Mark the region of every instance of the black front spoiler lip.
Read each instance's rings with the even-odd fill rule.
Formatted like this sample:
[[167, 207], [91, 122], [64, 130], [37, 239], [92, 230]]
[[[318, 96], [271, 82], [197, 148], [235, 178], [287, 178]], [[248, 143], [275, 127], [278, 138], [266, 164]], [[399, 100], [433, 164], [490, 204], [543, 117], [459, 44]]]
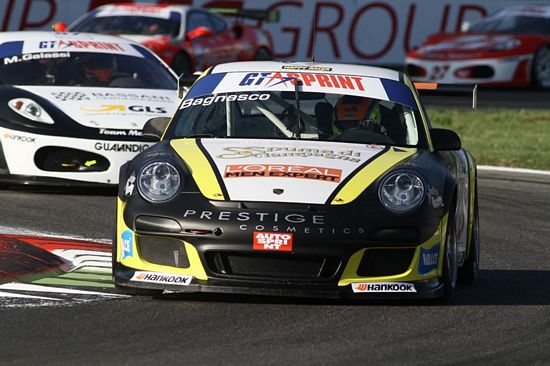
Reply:
[[84, 181], [53, 177], [33, 176], [7, 174], [0, 174], [0, 186], [10, 186], [19, 187], [23, 186], [42, 187], [64, 187], [99, 188], [112, 189], [114, 193], [119, 184], [114, 184], [100, 183]]
[[284, 280], [277, 282], [268, 282], [212, 279], [208, 281], [193, 279], [193, 283], [185, 286], [179, 285], [148, 283], [130, 280], [135, 272], [134, 270], [124, 267], [119, 262], [113, 272], [113, 278], [116, 285], [124, 287], [148, 290], [159, 290], [165, 293], [211, 293], [230, 294], [272, 296], [317, 298], [336, 299], [427, 299], [442, 298], [444, 294], [444, 284], [437, 280], [428, 282], [409, 282], [414, 284], [417, 292], [386, 292], [354, 293], [350, 286], [337, 286], [336, 284], [316, 283], [291, 284]]

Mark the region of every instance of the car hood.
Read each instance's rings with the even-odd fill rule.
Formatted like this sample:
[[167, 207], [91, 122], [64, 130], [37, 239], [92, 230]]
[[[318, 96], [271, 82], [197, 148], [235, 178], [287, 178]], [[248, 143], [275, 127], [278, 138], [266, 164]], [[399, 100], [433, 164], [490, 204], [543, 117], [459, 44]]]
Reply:
[[146, 43], [150, 41], [159, 41], [163, 40], [167, 38], [167, 36], [163, 35], [149, 35], [129, 34], [119, 34], [118, 36], [128, 39], [141, 44]]
[[200, 190], [206, 197], [217, 200], [223, 199], [236, 201], [279, 202], [317, 204], [344, 204], [353, 201], [376, 179], [382, 174], [415, 153], [417, 149], [346, 143], [300, 140], [209, 139], [180, 139], [171, 141], [172, 147], [189, 168]]
[[37, 95], [47, 100], [74, 120], [83, 126], [95, 128], [124, 129], [141, 129], [148, 119], [158, 116], [171, 116], [179, 101], [174, 90], [110, 88], [43, 86], [19, 86], [17, 87]]

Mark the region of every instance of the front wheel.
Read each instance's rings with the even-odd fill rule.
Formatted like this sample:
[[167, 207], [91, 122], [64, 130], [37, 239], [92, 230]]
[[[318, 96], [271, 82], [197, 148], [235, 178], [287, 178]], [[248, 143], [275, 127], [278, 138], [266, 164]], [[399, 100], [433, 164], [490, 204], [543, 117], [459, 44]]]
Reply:
[[532, 66], [531, 74], [532, 82], [533, 86], [543, 89], [550, 89], [550, 46], [542, 46], [536, 53], [533, 59]]
[[444, 286], [444, 299], [450, 299], [453, 297], [457, 283], [457, 274], [458, 270], [457, 265], [457, 242], [455, 218], [455, 209], [453, 206], [449, 212], [449, 216], [447, 224], [447, 231], [445, 243], [445, 255], [443, 267], [443, 274], [442, 279]]

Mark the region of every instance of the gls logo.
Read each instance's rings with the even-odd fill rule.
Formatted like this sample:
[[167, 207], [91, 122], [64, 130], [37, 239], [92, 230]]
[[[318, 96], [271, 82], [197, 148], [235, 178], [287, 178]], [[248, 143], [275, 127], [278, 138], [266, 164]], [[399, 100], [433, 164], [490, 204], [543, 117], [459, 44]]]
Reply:
[[95, 112], [99, 113], [112, 112], [127, 112], [127, 111], [143, 113], [160, 114], [167, 114], [165, 107], [157, 107], [137, 105], [128, 106], [122, 105], [107, 105], [103, 104], [98, 108], [90, 108], [83, 106], [80, 107], [81, 110], [88, 112]]

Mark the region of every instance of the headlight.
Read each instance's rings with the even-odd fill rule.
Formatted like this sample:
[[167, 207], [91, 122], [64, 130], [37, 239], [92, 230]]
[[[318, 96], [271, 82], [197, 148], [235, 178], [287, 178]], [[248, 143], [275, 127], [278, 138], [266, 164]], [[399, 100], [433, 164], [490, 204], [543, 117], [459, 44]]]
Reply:
[[178, 191], [181, 183], [180, 175], [177, 169], [171, 164], [164, 162], [156, 162], [148, 165], [143, 169], [141, 171], [138, 178], [138, 190], [144, 199], [154, 203], [158, 203], [167, 201], [174, 197]]
[[398, 171], [390, 174], [383, 180], [379, 188], [379, 198], [383, 205], [389, 210], [395, 213], [402, 213], [410, 211], [416, 208], [422, 203], [425, 193], [424, 183], [420, 177], [412, 172], [402, 171]]
[[492, 49], [492, 51], [504, 51], [516, 48], [520, 46], [522, 42], [517, 39], [512, 38], [503, 41], [495, 45]]
[[32, 100], [27, 98], [17, 98], [9, 101], [8, 106], [14, 111], [24, 117], [31, 120], [42, 123], [53, 124], [54, 122], [53, 120], [48, 114], [39, 104]]

